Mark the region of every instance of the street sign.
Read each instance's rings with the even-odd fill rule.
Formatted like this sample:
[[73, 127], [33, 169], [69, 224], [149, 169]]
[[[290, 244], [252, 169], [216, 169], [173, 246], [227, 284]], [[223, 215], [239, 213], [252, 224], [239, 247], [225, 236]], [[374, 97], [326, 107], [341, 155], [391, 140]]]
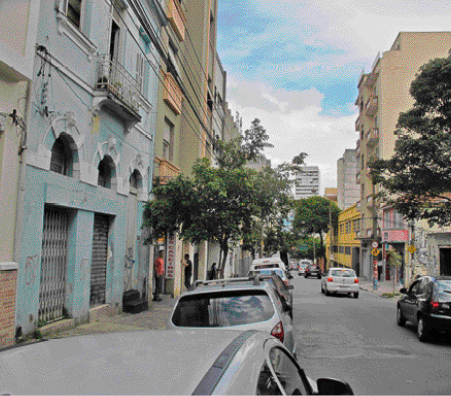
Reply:
[[377, 241], [373, 241], [372, 243], [372, 247], [375, 249], [378, 248], [378, 242]]
[[376, 257], [377, 256], [379, 255], [379, 250], [375, 248], [375, 249], [372, 250], [371, 254]]
[[408, 247], [408, 249], [411, 254], [415, 253], [416, 249], [415, 246], [411, 245]]

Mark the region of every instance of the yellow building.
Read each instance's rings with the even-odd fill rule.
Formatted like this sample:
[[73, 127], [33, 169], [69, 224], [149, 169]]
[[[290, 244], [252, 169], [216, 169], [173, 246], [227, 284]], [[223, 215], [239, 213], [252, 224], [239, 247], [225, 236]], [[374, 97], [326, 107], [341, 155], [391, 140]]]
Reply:
[[355, 204], [339, 213], [338, 224], [326, 235], [326, 253], [328, 261], [327, 269], [335, 266], [353, 268], [359, 275], [359, 268], [360, 242], [356, 237], [358, 231], [360, 226], [360, 216]]
[[0, 2], [0, 231], [0, 264], [15, 262], [14, 243], [14, 238], [16, 227], [16, 209], [20, 169], [26, 143], [26, 123], [28, 108], [28, 93], [33, 74], [36, 39], [40, 4], [40, 0], [24, 0], [13, 2]]
[[[375, 159], [388, 159], [393, 155], [396, 137], [394, 133], [400, 113], [405, 111], [412, 107], [414, 101], [409, 91], [410, 86], [421, 66], [430, 60], [439, 57], [447, 57], [451, 44], [451, 32], [400, 32], [389, 50], [377, 56], [369, 73], [362, 73], [358, 82], [359, 93], [355, 103], [359, 109], [359, 115], [355, 124], [360, 136], [357, 142], [357, 181], [360, 191], [360, 197], [357, 203], [357, 208], [361, 215], [361, 225], [357, 236], [361, 242], [361, 275], [369, 279], [372, 277], [373, 269], [372, 242], [376, 241], [391, 245], [396, 244], [400, 253], [404, 256], [405, 250], [405, 238], [398, 239], [399, 233], [388, 233], [380, 226], [383, 215], [380, 202], [373, 201], [373, 195], [378, 192], [373, 187], [369, 172], [369, 166]], [[382, 238], [386, 233], [389, 238]], [[407, 230], [404, 224], [402, 230]]]

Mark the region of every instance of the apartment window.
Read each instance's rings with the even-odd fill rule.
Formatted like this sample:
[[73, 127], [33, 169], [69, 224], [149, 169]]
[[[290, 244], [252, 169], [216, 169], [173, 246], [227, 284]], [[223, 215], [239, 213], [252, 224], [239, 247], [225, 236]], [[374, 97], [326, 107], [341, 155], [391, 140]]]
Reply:
[[174, 125], [167, 119], [165, 119], [163, 138], [163, 158], [167, 161], [172, 162], [173, 160], [174, 135]]
[[141, 175], [139, 171], [135, 169], [131, 175], [129, 180], [130, 188], [130, 194], [137, 195], [138, 193], [139, 188], [142, 186], [142, 179]]
[[51, 151], [51, 155], [50, 170], [57, 173], [67, 176], [72, 177], [73, 169], [73, 157], [71, 149], [68, 141], [64, 136], [60, 136], [55, 142], [53, 146]]
[[363, 184], [361, 184], [361, 201], [362, 203], [365, 199], [365, 185]]
[[105, 156], [99, 164], [98, 169], [98, 185], [105, 188], [111, 188], [112, 169], [111, 164], [112, 161], [107, 157]]
[[78, 28], [80, 28], [81, 24], [80, 25], [81, 19], [81, 12], [82, 0], [67, 0], [67, 8], [66, 13], [68, 20]]
[[362, 214], [361, 221], [361, 229], [364, 230], [365, 228], [365, 215]]
[[136, 76], [135, 76], [138, 88], [141, 93], [143, 93], [144, 89], [145, 69], [145, 59], [144, 57], [141, 53], [137, 53], [136, 68]]
[[177, 54], [177, 50], [173, 42], [170, 39], [169, 43], [168, 60], [168, 67], [167, 71], [173, 75], [174, 77], [179, 76], [181, 75], [178, 66], [176, 59]]
[[347, 246], [345, 248], [345, 253], [346, 255], [350, 255], [351, 253], [351, 247]]

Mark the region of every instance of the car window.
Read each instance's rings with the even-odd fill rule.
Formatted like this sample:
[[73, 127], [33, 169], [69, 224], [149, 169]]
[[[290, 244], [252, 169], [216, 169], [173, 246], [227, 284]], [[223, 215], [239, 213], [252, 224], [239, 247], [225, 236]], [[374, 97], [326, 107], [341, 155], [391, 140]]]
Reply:
[[418, 298], [427, 298], [429, 293], [430, 288], [429, 287], [430, 282], [429, 281], [427, 278], [424, 278], [419, 280], [419, 285], [416, 291], [416, 294]]
[[418, 291], [420, 286], [420, 282], [418, 281], [416, 281], [416, 282], [412, 284], [409, 290], [409, 294], [411, 294], [416, 295]]
[[332, 270], [331, 273], [332, 276], [345, 277], [355, 277], [355, 272], [352, 270]]
[[436, 280], [434, 283], [434, 291], [437, 297], [440, 301], [451, 301], [451, 280]]
[[283, 394], [265, 360], [265, 362], [263, 365], [258, 378], [257, 384], [256, 395], [281, 395]]
[[308, 394], [308, 391], [301, 373], [298, 367], [286, 351], [278, 347], [274, 347], [269, 353], [271, 367], [279, 382], [283, 389], [285, 394], [290, 395], [303, 395]]
[[216, 293], [205, 293], [185, 296], [181, 297], [174, 311], [172, 321], [175, 326], [184, 327], [224, 327], [241, 325], [269, 320], [275, 313], [273, 304], [268, 294], [262, 290], [251, 290], [249, 291], [236, 291]]

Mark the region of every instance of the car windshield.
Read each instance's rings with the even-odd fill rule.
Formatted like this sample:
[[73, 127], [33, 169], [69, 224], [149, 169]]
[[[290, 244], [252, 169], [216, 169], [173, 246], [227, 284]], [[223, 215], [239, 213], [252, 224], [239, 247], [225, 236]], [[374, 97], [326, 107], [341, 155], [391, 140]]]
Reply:
[[434, 290], [437, 296], [440, 300], [451, 301], [451, 280], [438, 280], [434, 282]]
[[255, 267], [253, 268], [257, 269], [274, 268], [279, 268], [279, 265], [277, 264], [263, 264], [261, 265], [255, 265]]
[[261, 274], [262, 275], [273, 275], [271, 274], [279, 275], [282, 279], [284, 278], [284, 274], [282, 270], [280, 269], [275, 268], [273, 269], [269, 269], [254, 271], [251, 272], [251, 274], [257, 275]]
[[184, 327], [224, 327], [241, 325], [265, 321], [271, 318], [275, 313], [273, 305], [270, 298], [266, 292], [262, 290], [251, 290], [249, 291], [236, 291], [216, 293], [210, 293], [191, 295], [180, 298], [173, 315], [172, 320], [175, 326]]
[[352, 270], [332, 270], [331, 272], [331, 276], [344, 277], [355, 277], [355, 272]]

